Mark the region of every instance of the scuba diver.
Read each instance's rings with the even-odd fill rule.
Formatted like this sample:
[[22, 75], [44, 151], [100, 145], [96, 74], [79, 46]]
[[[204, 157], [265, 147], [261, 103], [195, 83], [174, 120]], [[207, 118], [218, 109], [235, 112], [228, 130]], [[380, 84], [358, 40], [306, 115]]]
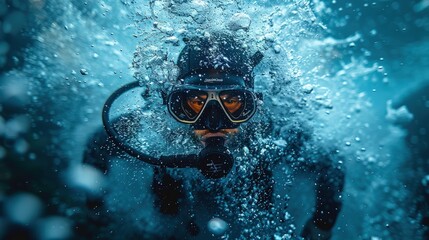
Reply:
[[[213, 34], [207, 37], [198, 37], [187, 39], [177, 61], [179, 72], [176, 83], [171, 86], [168, 93], [162, 93], [163, 102], [172, 118], [183, 125], [190, 126], [187, 131], [195, 135], [191, 143], [202, 148], [199, 154], [176, 154], [169, 156], [153, 157], [120, 140], [120, 136], [114, 127], [118, 119], [111, 120], [109, 116], [110, 106], [123, 93], [142, 86], [137, 82], [126, 85], [114, 93], [107, 101], [103, 110], [103, 121], [105, 129], [99, 131], [89, 140], [83, 161], [100, 169], [104, 172], [108, 172], [110, 159], [122, 155], [127, 155], [153, 165], [153, 176], [150, 190], [153, 195], [154, 208], [162, 215], [169, 219], [181, 219], [176, 222], [177, 226], [168, 223], [164, 224], [166, 228], [170, 228], [172, 236], [165, 232], [160, 235], [145, 235], [144, 238], [165, 239], [202, 238], [220, 237], [204, 229], [204, 224], [215, 217], [226, 220], [227, 226], [221, 234], [227, 234], [230, 238], [252, 239], [256, 238], [271, 239], [276, 231], [278, 239], [288, 239], [296, 236], [292, 233], [295, 227], [286, 223], [290, 220], [285, 213], [287, 197], [283, 198], [276, 197], [276, 179], [274, 170], [276, 166], [287, 165], [293, 170], [315, 175], [315, 192], [316, 196], [314, 213], [304, 226], [301, 236], [305, 239], [331, 239], [331, 233], [341, 208], [341, 195], [344, 183], [344, 173], [342, 167], [337, 164], [341, 158], [335, 151], [321, 150], [311, 138], [311, 131], [303, 126], [295, 129], [279, 130], [275, 120], [262, 106], [263, 95], [254, 91], [254, 79], [253, 70], [263, 57], [261, 51], [251, 55], [245, 46], [232, 37], [224, 34]], [[87, 205], [94, 209], [100, 209], [103, 204], [103, 196], [89, 196]], [[288, 135], [287, 144], [274, 144], [274, 138], [282, 134]], [[190, 169], [195, 169], [202, 174], [189, 174]], [[250, 121], [258, 115], [260, 119]], [[133, 119], [131, 115], [126, 120]]]

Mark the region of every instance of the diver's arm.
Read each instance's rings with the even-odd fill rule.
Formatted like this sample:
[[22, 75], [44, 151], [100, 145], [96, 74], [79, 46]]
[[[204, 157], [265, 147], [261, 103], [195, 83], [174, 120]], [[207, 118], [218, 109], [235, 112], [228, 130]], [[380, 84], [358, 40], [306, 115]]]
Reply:
[[[109, 160], [115, 157], [121, 156], [125, 156], [126, 154], [120, 147], [116, 145], [114, 141], [110, 138], [103, 127], [99, 127], [95, 133], [91, 136], [87, 142], [85, 151], [83, 157], [83, 163], [92, 165], [106, 174], [108, 170], [108, 166]], [[132, 126], [137, 125], [140, 120], [138, 112], [130, 112], [130, 113], [121, 115], [113, 120], [111, 124], [123, 128], [127, 126]], [[121, 133], [129, 138], [133, 137], [134, 132], [133, 134], [132, 130], [128, 130]]]
[[[86, 147], [83, 156], [83, 163], [90, 165], [100, 170], [104, 174], [108, 174], [109, 168], [110, 160], [117, 157], [126, 156], [126, 153], [113, 141], [111, 139], [108, 135], [103, 127], [99, 127], [86, 143]], [[138, 123], [139, 120], [138, 115], [133, 112], [121, 115], [113, 120], [112, 123], [116, 126], [120, 127], [132, 125]], [[104, 196], [99, 194], [95, 195], [91, 193], [87, 193], [87, 206], [92, 209], [102, 206], [102, 202]], [[134, 135], [132, 133], [126, 132], [126, 137], [131, 137]], [[101, 191], [103, 195], [105, 191]]]
[[331, 231], [336, 221], [342, 206], [341, 195], [343, 190], [345, 175], [342, 166], [338, 164], [338, 157], [336, 153], [331, 153], [329, 154], [325, 154], [319, 155], [323, 158], [316, 162], [310, 167], [316, 175], [316, 186], [315, 190], [316, 200], [315, 212], [313, 214], [312, 218], [308, 220], [303, 230], [302, 235], [305, 239], [330, 239], [331, 235]]
[[[107, 134], [101, 126], [91, 137], [88, 141], [83, 155], [83, 163], [90, 165], [98, 169], [104, 174], [108, 173], [110, 159], [119, 156], [124, 153], [117, 147], [114, 144], [109, 138]], [[86, 205], [91, 209], [97, 209], [103, 205], [103, 196], [98, 194], [96, 196], [92, 193], [87, 193], [86, 198]], [[101, 192], [104, 194], [104, 191]]]
[[88, 141], [86, 145], [86, 148], [83, 155], [83, 163], [88, 164], [95, 167], [100, 170], [104, 173], [107, 173], [108, 169], [108, 163], [111, 158], [118, 156], [122, 154], [122, 152], [119, 148], [114, 145], [113, 141], [110, 140], [107, 134], [104, 129], [100, 127], [92, 136]]
[[328, 164], [326, 165], [322, 165], [319, 169], [318, 176], [316, 182], [316, 207], [315, 212], [313, 216], [313, 221], [315, 225], [319, 228], [323, 230], [328, 230], [332, 229], [335, 223], [342, 206], [341, 195], [343, 190], [344, 184], [344, 171], [339, 167], [332, 164]]

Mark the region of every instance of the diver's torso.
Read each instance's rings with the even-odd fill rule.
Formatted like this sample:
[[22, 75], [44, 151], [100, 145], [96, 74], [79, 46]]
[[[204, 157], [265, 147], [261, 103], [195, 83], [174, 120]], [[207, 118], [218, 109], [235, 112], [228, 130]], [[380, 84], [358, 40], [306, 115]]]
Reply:
[[[287, 147], [274, 142], [269, 126], [262, 126], [259, 122], [257, 127], [249, 125], [238, 134], [227, 141], [227, 146], [231, 151], [234, 157], [234, 165], [231, 171], [226, 177], [219, 179], [207, 179], [196, 170], [184, 169], [167, 170], [169, 175], [181, 182], [183, 194], [179, 201], [179, 210], [177, 215], [166, 215], [160, 214], [160, 216], [171, 221], [171, 224], [164, 224], [165, 232], [170, 232], [175, 239], [224, 239], [226, 235], [231, 239], [254, 239], [259, 236], [263, 239], [271, 239], [274, 235], [283, 236], [292, 232], [284, 216], [284, 210], [288, 202], [275, 191], [285, 191], [276, 186], [273, 174], [274, 169], [279, 167], [288, 168], [287, 164], [282, 164]], [[220, 219], [226, 223], [226, 227], [209, 225]], [[284, 174], [281, 178], [289, 178]], [[196, 225], [198, 234], [194, 232]]]
[[[179, 183], [170, 189], [161, 178], [160, 185], [166, 187], [160, 192], [156, 192], [153, 187], [145, 184], [150, 197], [146, 198], [143, 208], [147, 208], [152, 204], [153, 210], [146, 209], [140, 218], [148, 225], [140, 225], [138, 231], [143, 233], [144, 239], [223, 239], [227, 236], [231, 239], [254, 239], [258, 236], [262, 239], [270, 239], [276, 234], [283, 236], [291, 231], [282, 214], [287, 203], [282, 199], [277, 199], [274, 186], [273, 169], [278, 166], [284, 154], [284, 146], [274, 142], [268, 127], [262, 127], [259, 123], [257, 127], [248, 125], [247, 129], [241, 129], [240, 133], [229, 140], [227, 146], [231, 151], [235, 160], [231, 171], [226, 177], [219, 179], [207, 179], [195, 169], [165, 169], [167, 175]], [[164, 203], [168, 206], [177, 203], [177, 212], [164, 214], [157, 205], [157, 201], [165, 195], [179, 190], [180, 194]], [[192, 134], [185, 135], [186, 131], [171, 131], [171, 129], [161, 129], [161, 135], [168, 137], [167, 142], [173, 142], [179, 134], [182, 138], [191, 139]], [[198, 139], [193, 139], [185, 145], [199, 145]], [[268, 129], [267, 133], [260, 133], [261, 129]], [[217, 224], [208, 226], [215, 219]], [[227, 225], [219, 224], [220, 220]], [[148, 181], [151, 176], [147, 176]]]
[[[273, 174], [271, 169], [276, 166], [270, 165], [269, 159], [249, 156], [238, 156], [233, 169], [227, 177], [217, 180], [200, 177], [188, 178], [180, 178], [183, 176], [174, 176], [182, 179], [183, 195], [179, 202], [179, 211], [177, 215], [164, 216], [175, 223], [165, 225], [166, 232], [170, 232], [175, 239], [220, 239], [227, 236], [233, 239], [252, 239], [258, 236], [266, 239], [273, 235], [274, 231], [281, 232], [287, 232], [282, 226], [287, 226], [284, 219], [280, 215], [286, 203], [279, 201], [274, 204], [275, 198]], [[194, 232], [195, 228], [199, 230]]]

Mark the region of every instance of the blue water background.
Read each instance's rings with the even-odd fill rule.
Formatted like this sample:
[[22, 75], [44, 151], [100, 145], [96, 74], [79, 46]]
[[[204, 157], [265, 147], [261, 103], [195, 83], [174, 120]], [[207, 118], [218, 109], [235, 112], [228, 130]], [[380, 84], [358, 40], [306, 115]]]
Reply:
[[[237, 12], [248, 14], [252, 22], [248, 31], [239, 30], [236, 34], [243, 36], [253, 48], [264, 50], [265, 58], [255, 71], [256, 89], [271, 97], [269, 101], [278, 103], [273, 112], [285, 117], [283, 107], [287, 105], [288, 97], [307, 100], [309, 113], [300, 120], [310, 122], [321, 142], [335, 142], [340, 153], [346, 156], [347, 177], [343, 198], [344, 206], [334, 230], [334, 239], [422, 239], [424, 228], [420, 222], [428, 213], [426, 202], [429, 178], [428, 127], [429, 97], [429, 1], [318, 1], [100, 1], [0, 1], [0, 13], [3, 29], [0, 35], [0, 137], [2, 141], [0, 148], [0, 202], [7, 203], [17, 194], [27, 193], [23, 199], [34, 199], [45, 207], [33, 207], [41, 210], [30, 220], [45, 223], [54, 216], [69, 227], [80, 216], [79, 199], [68, 197], [82, 192], [69, 186], [75, 184], [89, 188], [88, 182], [76, 183], [64, 177], [73, 167], [81, 164], [85, 144], [92, 133], [101, 126], [100, 114], [104, 101], [116, 88], [137, 78], [152, 86], [151, 91], [163, 88], [174, 77], [173, 64], [184, 43], [180, 40], [185, 36], [212, 31], [226, 31], [231, 18]], [[144, 191], [148, 185], [150, 168], [143, 163], [118, 161], [109, 180], [113, 188], [109, 202], [112, 210], [127, 220], [146, 217], [147, 213], [141, 206], [149, 200]], [[311, 182], [297, 181], [289, 194], [302, 200], [290, 203], [298, 233], [311, 212], [313, 197]], [[168, 146], [155, 133], [142, 134], [152, 146]], [[191, 147], [180, 145], [164, 151], [193, 151]], [[4, 209], [5, 215], [0, 217], [0, 235], [8, 215], [8, 211]], [[155, 96], [151, 108], [162, 107]], [[268, 78], [274, 68], [278, 78]], [[131, 223], [137, 229], [139, 223]], [[167, 5], [176, 2], [175, 6]]]

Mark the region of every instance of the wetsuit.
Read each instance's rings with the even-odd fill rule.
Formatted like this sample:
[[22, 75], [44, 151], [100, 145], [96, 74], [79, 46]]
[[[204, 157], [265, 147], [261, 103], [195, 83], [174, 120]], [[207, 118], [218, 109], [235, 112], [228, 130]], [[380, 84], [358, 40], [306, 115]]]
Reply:
[[[247, 146], [249, 158], [257, 158], [256, 164], [251, 167], [245, 177], [231, 183], [227, 181], [224, 188], [239, 189], [248, 189], [244, 190], [232, 190], [230, 198], [245, 199], [247, 195], [254, 194], [257, 198], [254, 205], [259, 209], [266, 210], [273, 209], [273, 196], [275, 181], [273, 177], [273, 171], [275, 166], [286, 162], [293, 171], [302, 171], [316, 176], [316, 205], [312, 220], [317, 227], [324, 230], [331, 230], [341, 209], [341, 195], [344, 184], [344, 172], [340, 164], [340, 157], [333, 151], [321, 150], [313, 145], [304, 143], [311, 141], [309, 133], [304, 130], [290, 132], [286, 139], [287, 145], [278, 147], [273, 153], [261, 153], [260, 141], [253, 138], [245, 138], [240, 141], [239, 149]], [[154, 167], [154, 173], [152, 183], [152, 191], [155, 196], [154, 204], [161, 213], [168, 215], [178, 214], [183, 204], [190, 203], [180, 199], [186, 198], [186, 193], [189, 189], [184, 190], [184, 179], [171, 174], [167, 168]], [[84, 154], [84, 162], [92, 165], [107, 173], [110, 159], [125, 154], [109, 140], [103, 129], [99, 129], [88, 142], [88, 146]], [[202, 190], [205, 199], [214, 198], [216, 194], [222, 194], [220, 189], [224, 186], [218, 186], [211, 190]], [[190, 235], [197, 235], [199, 230], [195, 222], [190, 221], [185, 226]], [[98, 207], [101, 203], [100, 199], [92, 198], [89, 202], [90, 207]], [[228, 206], [235, 209], [238, 214], [247, 203], [242, 203]], [[243, 126], [243, 132], [251, 132], [257, 125], [247, 124]], [[270, 136], [278, 136], [282, 134], [268, 126]], [[225, 197], [221, 201], [227, 202], [229, 198]], [[236, 165], [241, 165], [240, 161], [236, 161]], [[193, 183], [198, 184], [198, 181]]]

